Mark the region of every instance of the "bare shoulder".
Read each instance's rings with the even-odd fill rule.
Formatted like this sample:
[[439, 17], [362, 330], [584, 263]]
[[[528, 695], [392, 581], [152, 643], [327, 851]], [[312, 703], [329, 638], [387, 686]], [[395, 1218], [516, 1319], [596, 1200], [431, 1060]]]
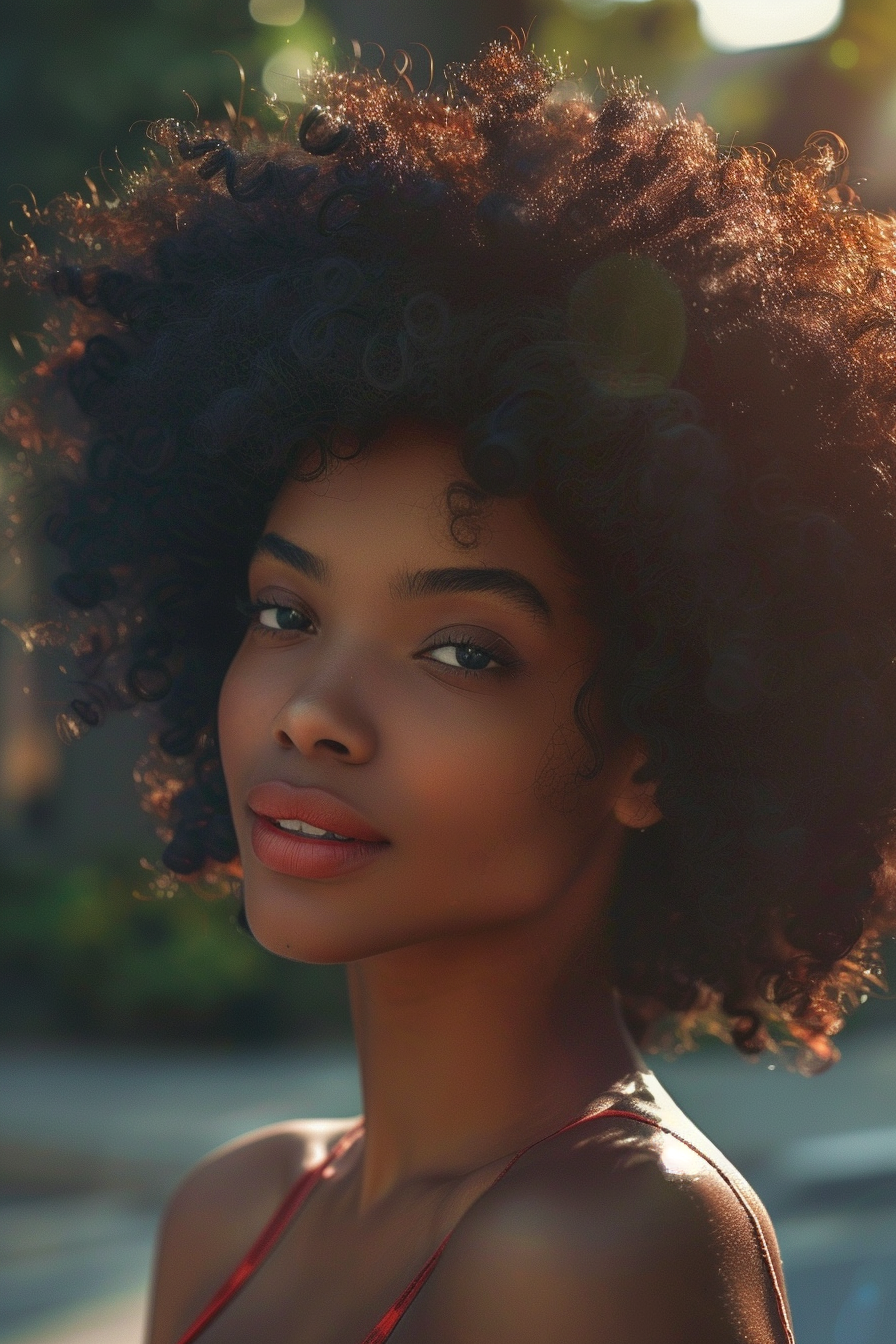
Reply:
[[439, 1344], [531, 1344], [550, 1338], [561, 1344], [681, 1344], [781, 1344], [786, 1340], [766, 1254], [768, 1244], [763, 1227], [724, 1170], [679, 1139], [636, 1120], [610, 1119], [571, 1132], [534, 1149], [463, 1218], [434, 1279], [427, 1314], [440, 1321]]
[[256, 1130], [212, 1152], [188, 1173], [169, 1201], [161, 1223], [157, 1245], [149, 1344], [173, 1344], [242, 1258], [302, 1172], [320, 1162], [338, 1138], [355, 1123], [351, 1119], [289, 1121]]

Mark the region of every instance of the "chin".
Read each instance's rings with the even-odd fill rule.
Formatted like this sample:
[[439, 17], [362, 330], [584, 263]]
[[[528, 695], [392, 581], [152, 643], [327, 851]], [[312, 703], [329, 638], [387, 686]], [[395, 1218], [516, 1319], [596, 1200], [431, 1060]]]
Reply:
[[415, 939], [396, 937], [381, 928], [364, 928], [362, 921], [327, 889], [313, 891], [310, 895], [299, 887], [289, 890], [260, 888], [246, 885], [244, 907], [246, 922], [256, 942], [274, 955], [299, 962], [315, 964], [343, 964], [396, 949]]
[[358, 957], [356, 938], [345, 938], [343, 931], [328, 926], [328, 921], [310, 920], [297, 915], [287, 921], [266, 909], [266, 902], [253, 903], [248, 896], [244, 905], [246, 922], [255, 941], [267, 951], [282, 958], [310, 964], [340, 964]]

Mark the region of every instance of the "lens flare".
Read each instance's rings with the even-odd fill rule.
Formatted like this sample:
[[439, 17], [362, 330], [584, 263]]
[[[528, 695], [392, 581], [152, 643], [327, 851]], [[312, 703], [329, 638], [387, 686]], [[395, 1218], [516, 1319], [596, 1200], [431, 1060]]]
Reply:
[[613, 396], [636, 397], [656, 395], [671, 385], [681, 365], [686, 345], [686, 316], [680, 292], [670, 277], [648, 258], [621, 254], [603, 259], [582, 273], [571, 290], [568, 307], [568, 328], [580, 369], [602, 392]]
[[301, 83], [302, 75], [310, 71], [312, 64], [312, 56], [298, 47], [290, 45], [273, 54], [267, 61], [262, 72], [262, 85], [267, 93], [286, 103], [300, 103], [304, 101]]

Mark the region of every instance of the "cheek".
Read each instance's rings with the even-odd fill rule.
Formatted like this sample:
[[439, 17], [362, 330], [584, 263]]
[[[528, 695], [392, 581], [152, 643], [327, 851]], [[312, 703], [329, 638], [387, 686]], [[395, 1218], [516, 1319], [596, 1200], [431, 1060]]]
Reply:
[[558, 720], [552, 700], [542, 705], [528, 703], [516, 713], [458, 715], [440, 723], [431, 717], [417, 724], [405, 721], [405, 730], [396, 741], [398, 776], [405, 782], [407, 803], [403, 829], [418, 865], [427, 870], [427, 886], [441, 890], [447, 903], [457, 908], [468, 902], [504, 909], [509, 905], [537, 905], [552, 897], [584, 860], [590, 850], [599, 821], [600, 801], [593, 788], [584, 789], [576, 771], [573, 721]]
[[219, 697], [217, 721], [221, 759], [226, 781], [232, 798], [236, 787], [260, 742], [265, 740], [264, 725], [267, 709], [262, 684], [252, 675], [251, 662], [242, 648], [237, 654], [226, 674]]

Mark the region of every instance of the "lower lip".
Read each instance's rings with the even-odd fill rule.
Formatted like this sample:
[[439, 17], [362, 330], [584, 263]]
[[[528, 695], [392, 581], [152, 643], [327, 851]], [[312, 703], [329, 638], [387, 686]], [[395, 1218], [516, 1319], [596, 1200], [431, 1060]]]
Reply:
[[331, 841], [288, 832], [264, 817], [255, 816], [252, 832], [252, 847], [258, 860], [269, 869], [288, 876], [315, 879], [338, 878], [367, 865], [388, 848], [388, 842], [349, 841]]

